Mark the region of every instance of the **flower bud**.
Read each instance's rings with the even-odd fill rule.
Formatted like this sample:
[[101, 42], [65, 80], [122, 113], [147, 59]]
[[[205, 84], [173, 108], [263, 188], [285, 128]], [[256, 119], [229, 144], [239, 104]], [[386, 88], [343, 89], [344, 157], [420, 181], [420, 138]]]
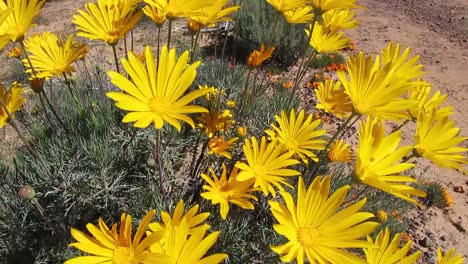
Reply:
[[22, 187], [21, 187], [19, 191], [18, 192], [19, 196], [23, 198], [24, 199], [29, 200], [33, 200], [35, 197], [35, 192], [33, 188], [31, 186], [27, 185]]

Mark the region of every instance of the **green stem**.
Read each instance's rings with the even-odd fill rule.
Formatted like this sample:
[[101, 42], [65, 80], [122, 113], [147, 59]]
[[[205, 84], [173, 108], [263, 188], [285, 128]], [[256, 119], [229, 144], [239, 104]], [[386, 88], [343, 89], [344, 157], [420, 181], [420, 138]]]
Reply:
[[166, 211], [170, 210], [169, 209], [167, 198], [168, 197], [164, 186], [164, 178], [162, 161], [161, 156], [161, 129], [158, 129], [157, 133], [156, 148], [156, 152], [155, 154], [157, 159], [159, 175], [159, 185], [160, 191]]
[[111, 46], [113, 51], [114, 59], [116, 67], [117, 72], [120, 73], [119, 64], [117, 53], [116, 46], [116, 44], [112, 45]]
[[77, 105], [81, 105], [79, 103], [79, 101], [75, 95], [71, 86], [71, 82], [70, 81], [66, 75], [67, 74], [63, 73], [64, 80], [67, 87], [72, 97], [77, 104]]
[[401, 162], [402, 163], [408, 162], [410, 159], [417, 157], [418, 156], [414, 153], [411, 154], [403, 158]]
[[24, 41], [23, 40], [19, 42], [21, 46], [21, 47], [23, 50], [26, 58], [29, 64], [33, 74], [33, 77], [36, 77], [37, 75], [37, 74], [33, 65], [29, 56], [26, 48], [24, 44]]
[[306, 59], [306, 56], [302, 57], [304, 58], [302, 59], [297, 72], [296, 77], [294, 81], [293, 89], [288, 100], [286, 105], [286, 109], [289, 109], [295, 95], [300, 82], [302, 81], [302, 79], [305, 75], [307, 67], [308, 62], [314, 59], [313, 58], [318, 54], [314, 51], [309, 58], [308, 57], [307, 63], [304, 63]]
[[412, 120], [408, 119], [406, 120], [404, 121], [406, 122], [404, 122], [392, 131], [391, 133], [393, 133], [401, 129]]
[[127, 40], [127, 36], [125, 33], [124, 38], [124, 46], [125, 58], [128, 59], [128, 55]]
[[59, 123], [64, 130], [67, 136], [69, 143], [71, 143], [70, 133], [65, 124], [59, 116], [49, 100], [47, 95], [45, 91], [43, 91], [43, 94], [45, 101], [52, 113]]
[[252, 72], [252, 68], [249, 68], [248, 74], [244, 84], [243, 86], [243, 88], [244, 86], [242, 95], [240, 99], [239, 106], [238, 115], [240, 116], [242, 112], [243, 108], [243, 104], [247, 89], [248, 85], [248, 82], [250, 78]]
[[196, 57], [196, 53], [198, 41], [199, 39], [200, 31], [197, 31], [196, 36], [195, 34], [195, 39], [193, 43], [191, 58], [190, 63], [193, 63]]

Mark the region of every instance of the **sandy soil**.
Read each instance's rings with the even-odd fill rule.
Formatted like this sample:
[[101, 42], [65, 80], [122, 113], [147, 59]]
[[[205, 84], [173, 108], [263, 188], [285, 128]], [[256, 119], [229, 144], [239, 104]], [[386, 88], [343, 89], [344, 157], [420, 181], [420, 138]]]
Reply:
[[[438, 89], [449, 95], [448, 104], [452, 105], [455, 109], [454, 119], [461, 128], [464, 135], [468, 135], [468, 122], [466, 114], [468, 110], [468, 34], [468, 2], [464, 0], [388, 0], [360, 0], [359, 3], [367, 9], [358, 10], [358, 17], [361, 21], [361, 27], [351, 32], [351, 36], [356, 42], [358, 48], [370, 53], [378, 53], [390, 41], [398, 42], [405, 46], [411, 47], [414, 54], [421, 54], [421, 63], [425, 65], [426, 75], [425, 79]], [[436, 249], [433, 245], [426, 243], [428, 238], [436, 245], [440, 245], [444, 248], [454, 247], [468, 259], [468, 236], [466, 232], [468, 228], [468, 177], [458, 172], [441, 169], [431, 166], [426, 161], [418, 161], [418, 173], [422, 178], [440, 182], [447, 187], [455, 202], [454, 206], [446, 211], [433, 207], [411, 212], [407, 217], [412, 222], [409, 233], [416, 241], [415, 248], [422, 249], [425, 253], [424, 263], [433, 257]], [[44, 6], [42, 15], [37, 22], [38, 26], [33, 29], [32, 33], [48, 30], [55, 33], [68, 34], [74, 32], [74, 27], [71, 22], [72, 16], [88, 0], [65, 0], [61, 1], [48, 1]], [[153, 40], [144, 29], [137, 29], [137, 38], [140, 44], [150, 44]], [[91, 42], [96, 49], [92, 53], [97, 54], [106, 49], [105, 45], [95, 42]], [[7, 65], [5, 51], [0, 58], [1, 65]], [[410, 144], [412, 135], [409, 128], [405, 141]], [[6, 67], [1, 70], [3, 80], [9, 78], [3, 74], [10, 71]], [[462, 186], [464, 193], [455, 192], [453, 188]], [[8, 135], [5, 140], [9, 141], [14, 136]], [[0, 151], [6, 151], [3, 146]]]

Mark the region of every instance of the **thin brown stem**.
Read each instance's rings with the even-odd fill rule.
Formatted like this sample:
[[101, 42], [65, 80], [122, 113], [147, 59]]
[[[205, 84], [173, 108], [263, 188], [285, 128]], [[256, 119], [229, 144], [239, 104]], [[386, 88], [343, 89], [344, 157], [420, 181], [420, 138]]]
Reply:
[[248, 86], [248, 82], [250, 78], [252, 72], [252, 68], [250, 68], [248, 72], [248, 73], [247, 77], [243, 86], [243, 92], [240, 99], [239, 106], [238, 115], [240, 116], [242, 112], [243, 108], [243, 106], [244, 98], [245, 98]]
[[116, 44], [112, 45], [111, 45], [113, 52], [115, 63], [117, 72], [120, 73], [119, 64], [117, 53], [116, 46]]
[[161, 143], [162, 145], [161, 138], [161, 129], [158, 129], [157, 133], [156, 146], [156, 151], [155, 153], [158, 165], [159, 179], [159, 186], [161, 195], [163, 200], [164, 206], [168, 212], [169, 208], [167, 200], [168, 197], [164, 186], [164, 175], [163, 171], [164, 171], [162, 163], [161, 154]]
[[172, 32], [172, 19], [169, 19], [168, 26], [168, 35], [167, 44], [167, 48], [170, 49], [171, 40]]

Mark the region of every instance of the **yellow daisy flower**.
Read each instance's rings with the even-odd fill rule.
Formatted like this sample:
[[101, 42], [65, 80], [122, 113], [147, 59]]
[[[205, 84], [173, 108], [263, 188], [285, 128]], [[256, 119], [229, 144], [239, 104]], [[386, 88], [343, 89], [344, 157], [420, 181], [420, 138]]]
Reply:
[[430, 113], [426, 114], [421, 112], [416, 122], [415, 145], [414, 149], [416, 154], [425, 158], [431, 161], [438, 166], [447, 168], [462, 169], [462, 164], [468, 164], [468, 160], [464, 154], [468, 151], [468, 148], [462, 147], [459, 145], [468, 139], [468, 137], [460, 136], [460, 128], [455, 127], [455, 122], [445, 117], [439, 119], [434, 108]]
[[241, 138], [244, 138], [247, 134], [247, 128], [245, 126], [241, 126], [237, 128], [236, 131], [236, 135]]
[[78, 257], [65, 261], [65, 264], [102, 263], [113, 263], [117, 264], [132, 263], [138, 264], [143, 263], [167, 263], [168, 257], [163, 254], [157, 253], [152, 253], [148, 250], [150, 245], [159, 241], [163, 236], [163, 232], [156, 232], [144, 237], [146, 229], [157, 211], [151, 210], [144, 218], [141, 222], [132, 240], [132, 217], [124, 212], [121, 217], [120, 229], [115, 223], [110, 230], [101, 217], [99, 220], [99, 227], [89, 223], [86, 227], [93, 237], [87, 235], [80, 231], [73, 228], [71, 230], [71, 236], [78, 241], [69, 245], [92, 255]]
[[314, 7], [319, 12], [324, 12], [328, 10], [339, 9], [348, 9], [360, 7], [354, 3], [358, 0], [311, 0], [313, 8]]
[[[321, 53], [325, 53], [336, 52], [341, 50], [347, 47], [351, 39], [344, 37], [344, 32], [332, 32], [326, 27], [322, 24], [316, 21], [312, 29], [312, 25], [309, 28], [309, 30], [305, 29], [306, 33], [310, 40], [309, 44], [314, 48], [316, 52]], [[312, 30], [312, 36], [310, 38], [310, 31]]]
[[209, 148], [208, 154], [215, 154], [226, 157], [227, 158], [232, 160], [232, 156], [229, 152], [229, 151], [235, 144], [239, 138], [235, 137], [230, 139], [226, 141], [223, 137], [214, 137], [209, 140], [208, 145], [208, 150]]
[[229, 3], [229, 0], [213, 0], [211, 6], [204, 7], [199, 10], [202, 14], [193, 16], [190, 18], [196, 21], [201, 25], [205, 27], [214, 27], [216, 23], [228, 21], [232, 20], [228, 15], [238, 10], [241, 6], [232, 6], [227, 8], [223, 8]]
[[279, 234], [286, 237], [288, 242], [282, 245], [271, 246], [272, 250], [281, 256], [282, 262], [291, 262], [296, 260], [298, 264], [304, 264], [307, 260], [311, 263], [366, 263], [365, 261], [345, 250], [345, 248], [365, 248], [372, 247], [372, 243], [359, 239], [369, 234], [380, 224], [368, 220], [375, 216], [368, 212], [359, 212], [366, 202], [365, 198], [343, 209], [339, 210], [348, 193], [350, 186], [345, 186], [340, 188], [329, 197], [330, 189], [330, 176], [323, 178], [318, 175], [307, 189], [301, 176], [297, 188], [297, 199], [295, 203], [292, 195], [286, 192], [280, 192], [286, 204], [273, 201], [269, 202], [272, 214], [279, 223], [273, 225], [274, 230]]
[[453, 114], [453, 107], [449, 106], [439, 108], [446, 100], [448, 96], [446, 94], [442, 95], [440, 90], [436, 91], [430, 99], [429, 98], [432, 88], [429, 84], [424, 84], [413, 89], [409, 89], [409, 98], [418, 102], [418, 106], [408, 110], [413, 120], [417, 120], [417, 119], [422, 111], [425, 115], [429, 115], [432, 109], [436, 109], [436, 119], [440, 119], [444, 117], [447, 117]]
[[299, 163], [299, 161], [291, 158], [293, 154], [290, 152], [283, 152], [284, 144], [278, 144], [278, 140], [274, 140], [267, 144], [265, 137], [262, 137], [260, 145], [255, 137], [252, 137], [252, 142], [245, 138], [245, 144], [243, 147], [243, 151], [246, 157], [247, 163], [238, 162], [234, 165], [241, 170], [237, 178], [240, 181], [244, 181], [253, 178], [255, 179], [254, 187], [260, 187], [264, 195], [272, 194], [273, 197], [276, 197], [276, 192], [273, 186], [277, 187], [280, 190], [284, 190], [281, 184], [292, 187], [284, 177], [288, 177], [300, 175], [298, 171], [286, 168]]
[[22, 54], [22, 49], [17, 47], [15, 47], [8, 53], [8, 57], [13, 58], [18, 58], [18, 60], [21, 56]]
[[158, 222], [154, 222], [148, 225], [148, 226], [152, 232], [158, 232], [162, 230], [165, 232], [162, 242], [166, 242], [170, 232], [170, 227], [176, 227], [180, 226], [183, 221], [187, 221], [189, 228], [189, 234], [197, 232], [201, 230], [207, 231], [211, 226], [203, 222], [208, 218], [210, 214], [208, 213], [198, 213], [199, 206], [198, 204], [192, 207], [184, 213], [185, 204], [183, 200], [181, 200], [177, 203], [172, 216], [168, 213], [162, 210], [161, 215], [162, 223]]
[[418, 182], [414, 178], [400, 174], [416, 165], [412, 163], [399, 163], [400, 160], [412, 150], [412, 146], [407, 146], [398, 148], [401, 138], [401, 129], [385, 137], [385, 126], [384, 122], [379, 122], [377, 118], [372, 120], [369, 116], [366, 121], [361, 121], [359, 132], [359, 139], [356, 157], [357, 158], [355, 170], [353, 176], [358, 182], [363, 183], [398, 197], [416, 205], [422, 206], [410, 196], [425, 197], [426, 193], [403, 183], [411, 183]]
[[78, 10], [79, 14], [73, 16], [73, 22], [77, 27], [78, 32], [77, 35], [92, 40], [101, 40], [114, 47], [125, 35], [129, 31], [137, 24], [142, 14], [140, 11], [135, 12], [135, 6], [133, 1], [126, 1], [122, 2], [122, 5], [109, 5], [104, 1], [98, 1], [97, 5], [94, 3], [89, 3], [85, 5], [85, 10]]
[[[4, 87], [0, 82], [0, 99], [7, 109], [8, 113], [13, 116], [15, 112], [19, 110], [26, 100], [23, 96], [25, 91], [25, 87], [24, 89], [21, 84], [14, 82], [11, 86], [7, 93]], [[8, 115], [2, 105], [0, 105], [0, 128], [4, 127], [8, 123], [9, 119]]]
[[456, 250], [453, 248], [448, 251], [449, 252], [444, 253], [440, 247], [439, 247], [437, 251], [437, 264], [463, 264], [464, 262], [464, 258], [461, 256], [463, 255], [456, 255]]
[[358, 21], [353, 19], [355, 15], [355, 13], [348, 9], [337, 9], [335, 10], [331, 10], [324, 13], [322, 17], [323, 21], [322, 23], [324, 24], [326, 28], [332, 32], [336, 32], [340, 30], [347, 29], [355, 28], [358, 27]]
[[408, 92], [408, 86], [404, 83], [393, 82], [393, 72], [391, 63], [380, 68], [380, 60], [378, 55], [374, 63], [371, 57], [366, 57], [362, 51], [357, 57], [352, 56], [348, 59], [347, 66], [349, 74], [349, 79], [344, 71], [337, 71], [338, 76], [340, 81], [344, 87], [346, 93], [351, 99], [354, 111], [362, 115], [367, 115], [396, 121], [410, 118], [407, 110], [417, 106], [417, 101], [406, 99], [403, 96]]
[[134, 127], [145, 128], [154, 122], [155, 129], [161, 129], [166, 121], [180, 131], [181, 129], [180, 119], [194, 127], [194, 121], [186, 114], [193, 113], [207, 112], [206, 108], [195, 105], [190, 105], [194, 100], [205, 95], [211, 91], [210, 89], [200, 89], [184, 95], [194, 80], [196, 75], [196, 70], [201, 62], [195, 62], [187, 67], [189, 56], [188, 50], [182, 54], [178, 60], [176, 58], [176, 49], [168, 50], [167, 46], [163, 46], [161, 54], [159, 58], [159, 67], [156, 68], [155, 60], [151, 48], [147, 46], [145, 52], [145, 65], [140, 61], [136, 55], [131, 52], [128, 55], [129, 59], [122, 59], [122, 63], [125, 70], [128, 74], [129, 78], [122, 74], [112, 71], [108, 72], [112, 83], [124, 91], [123, 93], [117, 92], [110, 92], [106, 95], [116, 101], [116, 106], [124, 110], [131, 111], [123, 118], [122, 123], [135, 122]]
[[[4, 24], [3, 23], [8, 17], [12, 11], [11, 7], [6, 9], [0, 9], [0, 25]], [[9, 44], [10, 39], [10, 35], [7, 33], [0, 33], [0, 49], [1, 51], [8, 42]], [[10, 56], [11, 52], [9, 55], [10, 58], [11, 57], [13, 56]]]
[[253, 210], [254, 206], [249, 199], [257, 201], [257, 197], [249, 193], [256, 191], [253, 187], [254, 179], [243, 181], [238, 181], [237, 177], [238, 173], [238, 168], [233, 169], [230, 174], [229, 179], [227, 177], [226, 165], [223, 162], [222, 167], [222, 173], [219, 179], [213, 169], [210, 168], [211, 178], [209, 175], [202, 173], [201, 177], [208, 183], [202, 186], [207, 191], [201, 194], [202, 197], [207, 200], [211, 200], [213, 205], [220, 204], [220, 214], [223, 220], [226, 220], [229, 210], [229, 204], [232, 203], [244, 209]]
[[157, 27], [161, 28], [164, 23], [167, 19], [166, 17], [167, 15], [164, 10], [157, 8], [154, 0], [145, 0], [143, 1], [148, 4], [142, 8], [143, 13], [147, 16], [154, 21]]
[[401, 248], [399, 248], [400, 242], [400, 238], [401, 234], [395, 234], [390, 243], [390, 232], [387, 226], [384, 231], [379, 232], [377, 236], [375, 241], [369, 236], [367, 236], [367, 240], [372, 243], [377, 247], [373, 248], [363, 248], [366, 258], [368, 264], [415, 264], [422, 253], [421, 251], [417, 251], [409, 256], [406, 256], [411, 248], [412, 241], [410, 240]]
[[165, 13], [167, 19], [172, 19], [188, 17], [202, 14], [199, 9], [213, 5], [213, 0], [144, 0], [147, 4], [161, 10], [161, 13]]
[[272, 5], [272, 7], [276, 9], [278, 11], [283, 13], [289, 11], [306, 6], [307, 0], [267, 0], [268, 3]]
[[328, 154], [328, 159], [333, 162], [343, 162], [347, 163], [351, 161], [352, 159], [352, 154], [348, 144], [345, 143], [344, 140], [336, 140], [330, 147]]
[[320, 124], [321, 119], [313, 120], [313, 115], [305, 115], [305, 111], [301, 110], [297, 115], [293, 108], [290, 113], [289, 118], [284, 110], [281, 112], [281, 116], [275, 115], [278, 125], [272, 125], [273, 129], [264, 131], [273, 138], [279, 140], [290, 153], [298, 155], [302, 160], [303, 162], [307, 163], [309, 158], [317, 162], [318, 160], [317, 156], [311, 151], [316, 150], [321, 150], [325, 149], [326, 141], [322, 139], [317, 139], [326, 133], [326, 130], [321, 130], [317, 129]]
[[260, 50], [254, 50], [249, 56], [247, 60], [247, 64], [252, 67], [254, 68], [258, 68], [265, 61], [271, 57], [273, 52], [275, 48], [274, 47], [270, 47], [266, 49], [265, 48], [264, 44], [262, 42]]
[[416, 56], [409, 58], [410, 54], [410, 48], [406, 48], [402, 53], [400, 44], [396, 44], [392, 42], [387, 45], [387, 46], [382, 52], [382, 65], [390, 65], [392, 74], [392, 78], [390, 80], [390, 84], [394, 83], [406, 86], [407, 89], [410, 90], [416, 85], [427, 84], [417, 79], [425, 73], [422, 71], [423, 65], [418, 64], [420, 56]]
[[151, 247], [152, 252], [160, 254], [167, 255], [169, 259], [163, 262], [153, 262], [153, 263], [176, 264], [218, 264], [229, 256], [225, 254], [214, 254], [203, 257], [214, 244], [218, 238], [220, 233], [218, 230], [205, 237], [207, 229], [200, 229], [195, 231], [191, 230], [188, 220], [184, 218], [178, 225], [173, 225], [171, 222], [166, 228], [167, 236], [164, 242], [158, 242]]
[[387, 221], [388, 217], [387, 213], [383, 210], [378, 210], [380, 211], [377, 211], [375, 215], [377, 219], [378, 219], [380, 223], [383, 223]]
[[352, 103], [350, 98], [345, 92], [340, 82], [338, 81], [334, 82], [333, 80], [325, 80], [325, 82], [320, 82], [317, 89], [315, 91], [317, 98], [319, 102], [315, 108], [326, 110], [325, 111], [333, 114], [339, 118], [347, 117], [351, 114], [352, 110]]
[[313, 8], [310, 6], [306, 5], [302, 7], [301, 7], [288, 11], [283, 12], [283, 14], [288, 23], [293, 24], [304, 24], [311, 23], [315, 16], [313, 12]]
[[222, 133], [229, 129], [233, 126], [234, 122], [232, 114], [229, 109], [224, 110], [220, 112], [215, 109], [216, 108], [211, 108], [208, 113], [204, 113], [200, 116], [195, 119], [201, 122], [198, 125], [203, 131], [210, 138], [218, 133]]
[[[86, 45], [79, 43], [73, 39], [73, 35], [69, 36], [65, 42], [54, 34], [49, 32], [44, 32], [43, 34], [34, 36], [29, 38], [25, 41], [26, 50], [31, 53], [30, 59], [38, 78], [47, 78], [53, 76], [61, 76], [64, 74], [70, 73], [75, 71], [75, 68], [71, 65], [78, 60], [83, 59], [88, 51], [88, 49]], [[30, 68], [30, 64], [25, 58], [22, 63], [28, 68]], [[26, 70], [31, 73], [31, 69]]]
[[38, 15], [45, 0], [5, 0], [0, 2], [0, 11], [6, 11], [7, 10], [11, 9], [11, 11], [5, 19], [2, 12], [2, 16], [5, 20], [0, 25], [0, 35], [7, 35], [11, 41], [18, 42], [22, 41], [25, 35], [30, 28], [34, 26], [33, 21]]

